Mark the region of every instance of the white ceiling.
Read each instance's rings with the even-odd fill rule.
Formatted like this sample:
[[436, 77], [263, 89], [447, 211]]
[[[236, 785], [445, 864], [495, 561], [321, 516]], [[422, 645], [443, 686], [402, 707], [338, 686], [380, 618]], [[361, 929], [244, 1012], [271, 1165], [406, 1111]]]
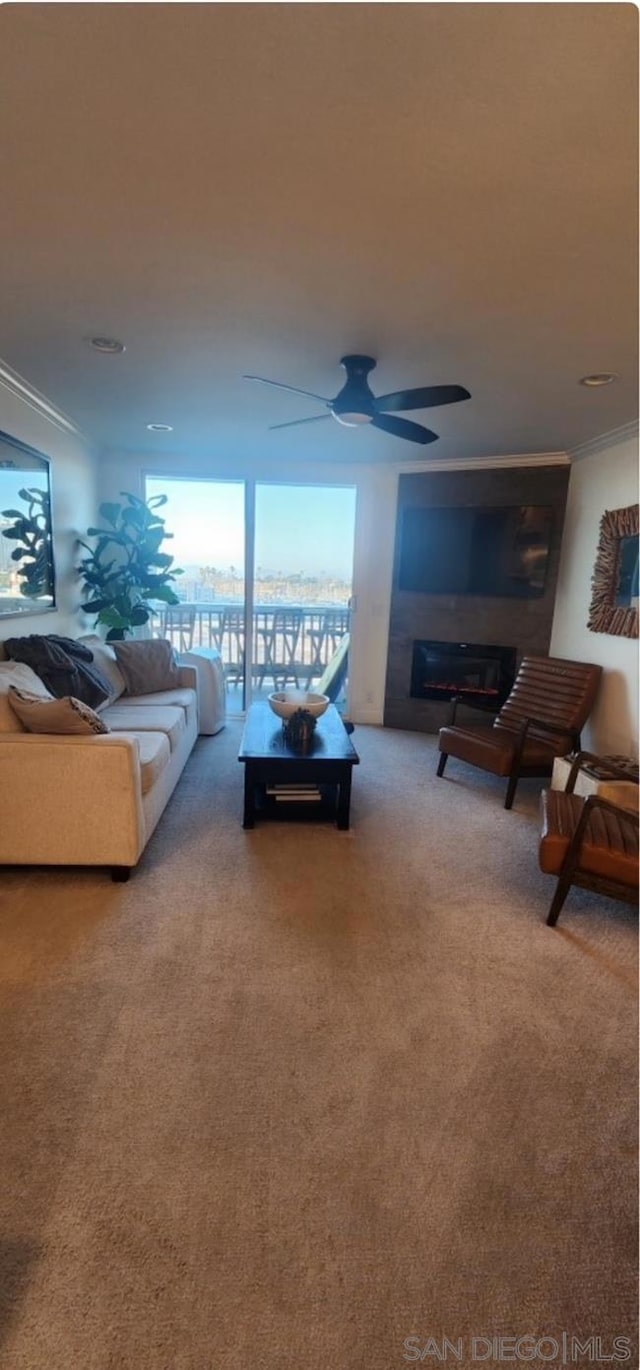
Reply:
[[[568, 449], [637, 417], [637, 131], [636, 8], [625, 4], [79, 4], [14, 4], [0, 8], [0, 86], [3, 90], [0, 271], [2, 304], [0, 355], [106, 448], [357, 461], [428, 461]], [[371, 382], [377, 393], [423, 384], [460, 383], [473, 393], [467, 403], [408, 415], [442, 435], [427, 449], [370, 430], [347, 430], [328, 422], [271, 434], [268, 425], [317, 413], [312, 401], [244, 382], [247, 370], [333, 397], [342, 384], [339, 357], [350, 350], [379, 358]], [[97, 333], [124, 340], [124, 356], [99, 357], [82, 340]], [[582, 374], [618, 371], [619, 382], [590, 391], [577, 383]], [[148, 420], [174, 424], [170, 437], [146, 433]]]

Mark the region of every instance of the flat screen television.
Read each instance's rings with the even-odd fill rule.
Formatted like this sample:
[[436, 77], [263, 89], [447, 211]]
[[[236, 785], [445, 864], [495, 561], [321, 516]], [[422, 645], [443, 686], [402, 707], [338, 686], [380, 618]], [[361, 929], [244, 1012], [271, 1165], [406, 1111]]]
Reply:
[[433, 594], [450, 594], [504, 597], [537, 598], [544, 594], [554, 510], [549, 506], [527, 505], [487, 507], [406, 507], [402, 515], [398, 575], [398, 589]]

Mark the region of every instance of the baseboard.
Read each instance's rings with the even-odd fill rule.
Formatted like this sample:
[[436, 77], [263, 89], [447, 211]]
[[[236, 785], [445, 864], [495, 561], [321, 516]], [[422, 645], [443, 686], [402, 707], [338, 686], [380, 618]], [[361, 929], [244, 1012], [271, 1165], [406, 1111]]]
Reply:
[[382, 712], [378, 709], [368, 708], [349, 711], [349, 718], [355, 725], [382, 726], [383, 722]]

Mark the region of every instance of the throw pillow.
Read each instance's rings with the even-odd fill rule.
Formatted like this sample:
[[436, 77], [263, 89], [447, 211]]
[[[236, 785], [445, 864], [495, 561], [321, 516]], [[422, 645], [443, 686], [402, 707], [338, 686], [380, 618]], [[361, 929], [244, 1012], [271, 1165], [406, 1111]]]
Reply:
[[178, 687], [180, 683], [180, 674], [172, 644], [167, 639], [149, 639], [113, 643], [119, 667], [125, 679], [127, 695], [137, 696]]
[[71, 696], [45, 699], [38, 695], [11, 685], [8, 691], [10, 706], [29, 732], [54, 734], [77, 735], [103, 734], [111, 731], [107, 725], [94, 710], [81, 701]]
[[112, 645], [106, 642], [96, 634], [83, 636], [78, 640], [91, 650], [93, 661], [100, 675], [105, 681], [109, 688], [109, 698], [97, 707], [99, 711], [114, 703], [126, 690], [126, 681], [118, 665], [117, 659]]
[[51, 698], [50, 693], [32, 668], [23, 663], [11, 661], [1, 661], [0, 666], [0, 733], [23, 731], [23, 726], [10, 706], [8, 693], [11, 685], [28, 691], [45, 700]]

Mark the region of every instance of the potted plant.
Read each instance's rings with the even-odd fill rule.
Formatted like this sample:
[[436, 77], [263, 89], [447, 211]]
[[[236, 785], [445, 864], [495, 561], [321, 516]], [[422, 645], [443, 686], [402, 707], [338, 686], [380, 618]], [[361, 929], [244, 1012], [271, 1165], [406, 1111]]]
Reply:
[[179, 599], [171, 584], [182, 571], [173, 566], [173, 556], [160, 550], [163, 542], [174, 535], [166, 532], [164, 520], [157, 513], [158, 508], [167, 502], [167, 495], [154, 496], [147, 501], [127, 492], [121, 492], [125, 503], [107, 502], [100, 505], [99, 512], [107, 527], [89, 527], [86, 536], [96, 540], [94, 547], [81, 540], [79, 544], [88, 554], [78, 567], [88, 596], [82, 604], [83, 611], [96, 614], [96, 623], [107, 628], [106, 641], [116, 641], [147, 624], [153, 611], [153, 602], [169, 605], [179, 604]]

